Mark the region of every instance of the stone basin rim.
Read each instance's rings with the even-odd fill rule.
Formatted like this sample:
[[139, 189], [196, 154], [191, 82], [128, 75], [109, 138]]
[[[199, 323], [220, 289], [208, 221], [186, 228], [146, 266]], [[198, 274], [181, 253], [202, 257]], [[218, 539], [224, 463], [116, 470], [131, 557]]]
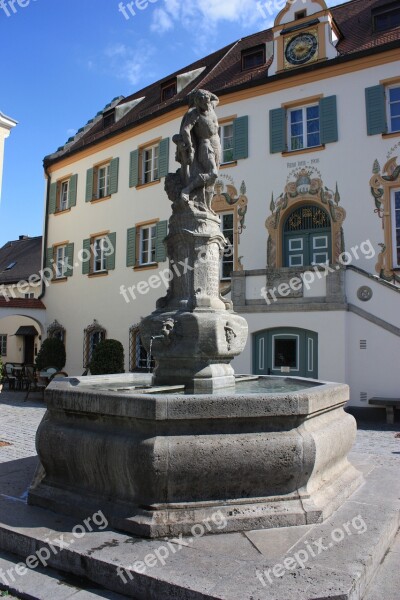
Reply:
[[[232, 395], [231, 389], [212, 394], [189, 394], [185, 395], [170, 393], [132, 393], [104, 390], [93, 386], [102, 376], [87, 378], [67, 378], [52, 382], [45, 391], [45, 400], [49, 410], [63, 410], [153, 420], [168, 420], [234, 418], [243, 418], [305, 416], [344, 406], [349, 398], [349, 387], [345, 384], [314, 380], [297, 377], [280, 377], [293, 381], [308, 382], [314, 386], [302, 390], [283, 392], [275, 392], [245, 393]], [[124, 376], [104, 376], [104, 384], [121, 381], [121, 387], [125, 383], [133, 381], [130, 373]], [[277, 376], [260, 376], [260, 379], [277, 379]], [[84, 384], [80, 388], [75, 382]]]

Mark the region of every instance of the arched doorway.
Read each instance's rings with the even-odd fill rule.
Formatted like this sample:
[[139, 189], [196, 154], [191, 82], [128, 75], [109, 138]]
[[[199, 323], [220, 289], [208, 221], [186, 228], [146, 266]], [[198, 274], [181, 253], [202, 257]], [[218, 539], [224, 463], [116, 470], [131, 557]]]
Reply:
[[9, 316], [0, 317], [0, 352], [3, 363], [10, 362], [16, 364], [34, 364], [41, 344], [42, 334], [42, 325], [32, 318], [27, 316], [14, 314]]
[[281, 375], [288, 374], [295, 376], [318, 379], [318, 333], [298, 328], [288, 328], [282, 327], [261, 331], [253, 335], [253, 372], [257, 375]]
[[283, 225], [283, 258], [285, 267], [303, 267], [315, 264], [324, 264], [332, 262], [332, 245], [331, 220], [328, 212], [321, 207], [316, 205], [303, 205], [294, 209], [287, 217]]

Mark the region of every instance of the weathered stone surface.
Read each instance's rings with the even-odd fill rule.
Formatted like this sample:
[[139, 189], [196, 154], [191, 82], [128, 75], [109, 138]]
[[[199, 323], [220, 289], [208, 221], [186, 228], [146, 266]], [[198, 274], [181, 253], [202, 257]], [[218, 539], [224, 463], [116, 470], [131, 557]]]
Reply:
[[154, 385], [183, 384], [195, 392], [204, 392], [234, 386], [234, 372], [229, 362], [243, 351], [247, 339], [248, 329], [246, 320], [233, 312], [231, 303], [220, 296], [220, 261], [227, 243], [220, 229], [220, 218], [212, 210], [211, 205], [220, 162], [221, 151], [215, 107], [218, 103], [218, 97], [204, 90], [194, 90], [189, 99], [189, 108], [182, 120], [180, 131], [173, 139], [177, 147], [176, 159], [181, 165], [177, 172], [168, 174], [165, 183], [165, 189], [172, 203], [173, 212], [169, 222], [169, 231], [165, 240], [170, 268], [170, 281], [167, 295], [157, 301], [157, 311], [143, 320], [140, 327], [143, 344], [155, 359]]
[[[355, 438], [356, 429], [354, 418], [342, 410], [349, 395], [346, 385], [325, 384], [286, 394], [261, 393], [233, 394], [225, 391], [218, 394], [189, 395], [111, 392], [91, 387], [86, 378], [53, 382], [46, 394], [48, 411], [37, 432], [37, 449], [43, 468], [37, 475], [29, 494], [29, 502], [78, 516], [101, 508], [114, 527], [150, 537], [189, 534], [193, 525], [210, 519], [219, 510], [227, 521], [226, 531], [239, 531], [262, 528], [316, 523], [328, 517], [360, 484], [362, 477], [346, 460]], [[118, 376], [122, 387], [124, 379], [134, 381], [135, 375]], [[218, 528], [211, 523], [210, 533]]]

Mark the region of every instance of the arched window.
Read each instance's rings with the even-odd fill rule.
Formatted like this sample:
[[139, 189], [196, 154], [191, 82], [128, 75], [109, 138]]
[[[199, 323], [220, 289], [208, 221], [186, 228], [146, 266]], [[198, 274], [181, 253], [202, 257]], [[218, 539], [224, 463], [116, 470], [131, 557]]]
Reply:
[[56, 338], [61, 340], [64, 344], [65, 346], [65, 337], [66, 331], [64, 327], [56, 320], [54, 320], [54, 322], [49, 325], [47, 329], [47, 337], [50, 338]]
[[154, 358], [149, 356], [141, 341], [139, 329], [139, 325], [136, 324], [130, 327], [129, 334], [129, 363], [131, 372], [151, 372], [155, 366]]
[[98, 343], [106, 339], [106, 330], [94, 319], [93, 323], [84, 330], [83, 360], [83, 365], [86, 370], [89, 366], [90, 362], [92, 358], [93, 352]]
[[332, 262], [332, 249], [331, 220], [327, 211], [320, 206], [312, 205], [304, 205], [294, 209], [288, 216], [284, 223], [283, 232], [283, 254], [285, 267], [302, 267], [314, 264], [324, 264]]

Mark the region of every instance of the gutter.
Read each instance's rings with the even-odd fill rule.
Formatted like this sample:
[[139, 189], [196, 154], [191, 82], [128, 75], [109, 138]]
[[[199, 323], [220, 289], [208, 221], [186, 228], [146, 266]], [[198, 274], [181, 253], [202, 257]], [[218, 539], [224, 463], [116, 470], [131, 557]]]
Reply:
[[[50, 193], [51, 175], [48, 171], [48, 167], [44, 163], [44, 169], [47, 181], [46, 199], [45, 208], [45, 214], [42, 245], [43, 250], [42, 255], [42, 273], [45, 268], [48, 231], [48, 209], [49, 205]], [[42, 287], [40, 296], [38, 298], [39, 301], [45, 296], [46, 288], [46, 284], [42, 275]]]

